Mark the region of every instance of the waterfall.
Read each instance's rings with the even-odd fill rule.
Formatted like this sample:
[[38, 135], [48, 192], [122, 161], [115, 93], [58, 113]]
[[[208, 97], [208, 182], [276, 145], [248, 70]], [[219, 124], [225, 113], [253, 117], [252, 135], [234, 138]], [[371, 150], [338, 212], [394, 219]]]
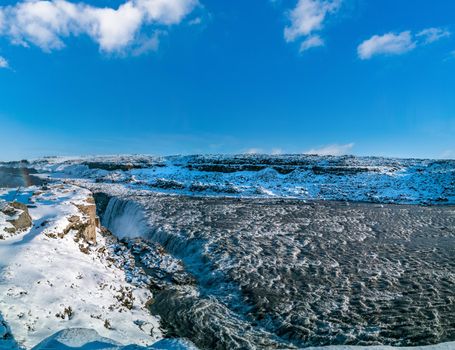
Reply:
[[102, 217], [102, 225], [109, 229], [114, 234], [119, 238], [126, 238], [145, 237], [149, 231], [146, 218], [142, 208], [135, 202], [128, 200], [124, 200], [114, 197], [112, 197], [109, 201], [103, 216]]
[[141, 204], [134, 200], [115, 197], [111, 197], [102, 193], [96, 193], [94, 197], [96, 201], [98, 213], [100, 215], [102, 225], [108, 229], [119, 238], [133, 238], [140, 237], [145, 238], [162, 245], [170, 253], [182, 258], [189, 257], [193, 259], [197, 251], [201, 249], [201, 242], [180, 232], [169, 231], [160, 227], [160, 225], [155, 226], [150, 220]]

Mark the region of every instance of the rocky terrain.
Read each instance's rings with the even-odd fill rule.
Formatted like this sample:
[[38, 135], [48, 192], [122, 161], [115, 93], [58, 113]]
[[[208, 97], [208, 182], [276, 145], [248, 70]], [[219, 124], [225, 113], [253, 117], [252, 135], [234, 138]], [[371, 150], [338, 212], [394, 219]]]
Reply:
[[416, 346], [412, 349], [453, 349], [454, 341], [453, 258], [455, 251], [455, 161], [289, 155], [281, 156], [233, 155], [161, 157], [137, 156], [49, 158], [0, 164], [0, 265], [0, 349], [73, 348], [91, 350], [99, 344], [106, 348], [121, 349], [128, 344], [149, 349], [194, 349], [189, 339], [201, 349], [292, 349], [304, 347], [332, 345], [334, 349], [388, 349], [392, 346]]
[[5, 202], [0, 209], [0, 240], [4, 240], [9, 238], [20, 233], [27, 231], [32, 225], [32, 218], [31, 218], [27, 207], [25, 204], [18, 202]]
[[[455, 204], [455, 160], [396, 159], [375, 157], [292, 155], [269, 156], [271, 155], [203, 156], [190, 156], [159, 157], [143, 156], [93, 157], [68, 159], [60, 158], [40, 159], [27, 164], [33, 171], [48, 172], [54, 177], [90, 182], [120, 184], [125, 192], [129, 189], [193, 196], [213, 196], [271, 198], [296, 198], [304, 200], [328, 200], [359, 201], [375, 203], [428, 204]], [[22, 163], [9, 163], [9, 167], [22, 166]]]

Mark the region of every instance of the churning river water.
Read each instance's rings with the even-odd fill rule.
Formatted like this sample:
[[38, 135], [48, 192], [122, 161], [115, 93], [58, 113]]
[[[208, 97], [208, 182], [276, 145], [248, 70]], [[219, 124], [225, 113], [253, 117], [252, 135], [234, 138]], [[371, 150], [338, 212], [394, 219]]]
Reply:
[[455, 340], [455, 208], [451, 206], [420, 206], [333, 202], [304, 202], [295, 200], [204, 198], [152, 194], [148, 196], [133, 196], [126, 198], [113, 198], [104, 206], [103, 223], [116, 234], [127, 235], [127, 231], [140, 233], [146, 241], [157, 243], [168, 253], [180, 260], [191, 279], [177, 279], [166, 287], [154, 290], [155, 301], [150, 306], [151, 312], [160, 316], [167, 335], [190, 338], [200, 349], [275, 349], [342, 344], [363, 345], [425, 345]]

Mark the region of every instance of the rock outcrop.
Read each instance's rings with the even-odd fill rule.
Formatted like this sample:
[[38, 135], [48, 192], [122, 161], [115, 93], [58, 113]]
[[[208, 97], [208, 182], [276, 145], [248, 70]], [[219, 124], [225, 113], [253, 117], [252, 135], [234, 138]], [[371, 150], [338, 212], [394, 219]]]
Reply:
[[6, 225], [0, 225], [0, 239], [4, 239], [10, 236], [18, 234], [27, 230], [31, 227], [33, 222], [26, 205], [18, 202], [10, 202], [0, 209], [0, 215], [3, 215], [3, 219]]
[[74, 204], [79, 210], [82, 214], [81, 216], [74, 215], [68, 219], [69, 223], [62, 234], [67, 234], [71, 230], [77, 230], [76, 238], [81, 239], [90, 244], [96, 244], [96, 229], [100, 227], [100, 223], [99, 219], [96, 214], [96, 206], [93, 198], [89, 197], [84, 204]]

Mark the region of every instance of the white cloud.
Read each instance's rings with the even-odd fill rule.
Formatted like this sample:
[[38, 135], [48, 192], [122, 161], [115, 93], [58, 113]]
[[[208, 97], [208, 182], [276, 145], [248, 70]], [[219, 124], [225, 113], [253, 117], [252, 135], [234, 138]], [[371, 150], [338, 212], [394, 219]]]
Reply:
[[409, 51], [413, 50], [416, 46], [416, 44], [412, 38], [410, 31], [405, 31], [398, 34], [390, 33], [385, 34], [381, 36], [375, 35], [358, 46], [358, 54], [361, 59], [369, 59], [376, 55], [395, 55], [402, 54]]
[[198, 25], [202, 23], [202, 19], [201, 17], [197, 17], [193, 19], [188, 22], [189, 25], [191, 26]]
[[354, 146], [354, 143], [350, 143], [346, 144], [334, 144], [308, 150], [308, 151], [304, 152], [304, 154], [313, 154], [325, 156], [327, 155], [338, 156], [347, 154], [351, 151]]
[[280, 148], [274, 148], [268, 151], [265, 150], [261, 148], [252, 147], [252, 148], [247, 149], [242, 151], [242, 152], [240, 153], [249, 155], [260, 154], [264, 154], [279, 155], [283, 154], [283, 150]]
[[251, 154], [251, 155], [255, 154], [259, 154], [263, 153], [263, 150], [259, 148], [251, 148], [246, 150], [242, 153], [247, 154]]
[[86, 26], [87, 32], [100, 46], [102, 50], [109, 52], [116, 51], [129, 45], [134, 39], [137, 32], [142, 24], [143, 18], [143, 13], [129, 1], [121, 6], [116, 10], [109, 8], [87, 8], [85, 12], [88, 20]]
[[0, 56], [0, 69], [3, 68], [9, 68], [9, 64], [7, 60], [4, 57]]
[[424, 44], [429, 44], [437, 41], [443, 38], [448, 37], [452, 34], [448, 30], [441, 28], [428, 28], [423, 30], [416, 34], [416, 37], [422, 39]]
[[138, 42], [135, 48], [133, 49], [132, 54], [135, 56], [139, 56], [145, 53], [150, 52], [157, 51], [159, 47], [160, 39], [160, 37], [165, 35], [168, 33], [164, 31], [155, 31], [153, 35], [148, 37], [146, 36], [142, 37], [137, 40]]
[[[142, 36], [142, 30], [147, 26], [168, 26], [180, 23], [198, 4], [198, 0], [128, 0], [117, 8], [103, 7], [97, 7], [82, 3], [75, 4], [66, 0], [30, 0], [20, 2], [12, 6], [0, 7], [0, 35], [8, 37], [13, 44], [28, 46], [32, 44], [38, 46], [46, 52], [64, 47], [64, 39], [70, 36], [87, 35], [98, 44], [101, 50], [107, 52], [121, 52], [129, 48], [135, 50], [145, 43], [138, 39]], [[158, 36], [152, 36], [154, 42], [158, 41]], [[149, 46], [158, 45], [149, 43]]]
[[144, 11], [146, 15], [146, 20], [149, 22], [157, 22], [166, 25], [171, 25], [180, 23], [182, 19], [194, 9], [198, 4], [198, 0], [135, 0], [134, 2], [136, 6]]
[[295, 8], [289, 12], [290, 25], [284, 28], [284, 37], [287, 42], [293, 42], [301, 38], [306, 38], [301, 45], [301, 51], [304, 51], [310, 48], [323, 45], [323, 41], [319, 35], [311, 35], [316, 31], [320, 31], [323, 27], [324, 20], [329, 13], [332, 13], [338, 10], [341, 4], [341, 0], [299, 0]]
[[398, 55], [406, 53], [413, 50], [420, 45], [426, 45], [437, 41], [443, 38], [450, 36], [450, 32], [444, 29], [438, 28], [427, 28], [414, 35], [411, 31], [404, 31], [397, 34], [392, 32], [382, 35], [375, 35], [360, 44], [357, 49], [358, 57], [364, 60], [372, 58], [373, 56], [380, 55]]
[[300, 47], [300, 52], [303, 52], [311, 48], [322, 46], [324, 46], [324, 42], [322, 38], [318, 35], [312, 35], [303, 41]]

